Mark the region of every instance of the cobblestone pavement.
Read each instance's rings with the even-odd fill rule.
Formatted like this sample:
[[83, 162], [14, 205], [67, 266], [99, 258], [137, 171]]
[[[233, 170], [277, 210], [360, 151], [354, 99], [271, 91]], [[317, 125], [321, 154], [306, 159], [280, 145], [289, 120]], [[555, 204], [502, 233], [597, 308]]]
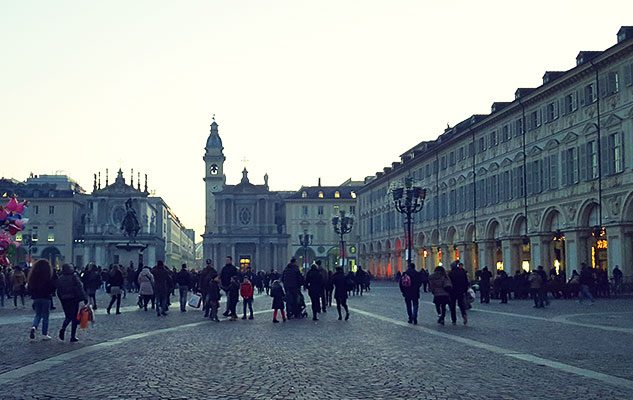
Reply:
[[[307, 320], [271, 324], [270, 298], [262, 297], [255, 299], [256, 320], [215, 323], [203, 320], [200, 311], [179, 312], [175, 303], [167, 318], [157, 318], [154, 313], [141, 311], [134, 305], [136, 297], [128, 294], [123, 315], [97, 315], [97, 325], [79, 334], [80, 343], [29, 341], [27, 337], [31, 316], [30, 309], [0, 309], [0, 399], [318, 399], [615, 399], [633, 399], [633, 372], [630, 367], [633, 344], [633, 300], [603, 300], [591, 306], [570, 301], [555, 301], [546, 309], [533, 309], [529, 301], [512, 301], [508, 304], [473, 305], [468, 325], [438, 326], [430, 296], [423, 294], [419, 326], [408, 325], [402, 299], [395, 284], [378, 283], [368, 295], [350, 298], [351, 317], [348, 322], [337, 320], [335, 310], [329, 310], [318, 323]], [[54, 313], [51, 322], [51, 337], [56, 333], [61, 323], [58, 313]]]

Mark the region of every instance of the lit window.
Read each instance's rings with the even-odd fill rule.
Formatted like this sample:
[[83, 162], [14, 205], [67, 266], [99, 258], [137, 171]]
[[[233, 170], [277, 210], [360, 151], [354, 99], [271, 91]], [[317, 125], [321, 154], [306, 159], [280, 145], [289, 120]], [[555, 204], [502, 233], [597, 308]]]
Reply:
[[307, 198], [308, 196], [307, 192], [305, 191], [303, 191], [301, 195], [302, 198]]
[[324, 198], [324, 194], [323, 191], [319, 191], [318, 196], [320, 198]]
[[356, 198], [356, 194], [353, 190], [351, 193], [351, 198], [355, 199]]
[[55, 236], [53, 232], [49, 232], [48, 235], [47, 241], [50, 242], [54, 242], [55, 240]]
[[336, 191], [334, 195], [334, 198], [340, 198], [340, 192], [338, 191]]

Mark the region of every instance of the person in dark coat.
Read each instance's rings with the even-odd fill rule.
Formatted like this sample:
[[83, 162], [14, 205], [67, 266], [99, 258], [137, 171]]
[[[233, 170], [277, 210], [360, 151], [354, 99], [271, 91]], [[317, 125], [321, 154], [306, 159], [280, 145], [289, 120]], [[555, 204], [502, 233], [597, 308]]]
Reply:
[[299, 318], [301, 313], [299, 306], [299, 299], [300, 289], [303, 285], [303, 277], [296, 262], [296, 258], [292, 258], [284, 270], [281, 278], [286, 294], [286, 299], [288, 311], [288, 318]]
[[430, 276], [428, 271], [424, 268], [422, 268], [420, 272], [419, 271], [422, 287], [424, 292], [426, 293], [428, 290], [429, 282], [429, 278]]
[[51, 338], [48, 334], [50, 306], [51, 304], [51, 297], [55, 290], [55, 284], [52, 278], [52, 269], [50, 264], [47, 260], [41, 259], [35, 263], [28, 276], [27, 281], [27, 286], [33, 302], [33, 308], [35, 315], [29, 335], [30, 339], [35, 339], [35, 333], [39, 325], [42, 320], [42, 340], [50, 340]]
[[82, 300], [87, 305], [88, 299], [84, 291], [80, 278], [75, 274], [74, 269], [70, 264], [62, 264], [62, 275], [56, 281], [57, 296], [60, 300], [65, 316], [62, 326], [59, 332], [59, 339], [64, 341], [66, 328], [71, 324], [71, 337], [70, 342], [78, 342], [76, 335], [78, 323], [77, 316], [79, 310], [79, 304]]
[[317, 264], [312, 264], [310, 269], [306, 275], [305, 286], [308, 291], [311, 301], [311, 305], [313, 316], [313, 321], [318, 321], [317, 314], [321, 312], [320, 305], [320, 301], [323, 294], [324, 283], [322, 275], [318, 268]]
[[479, 275], [480, 280], [479, 284], [480, 292], [480, 304], [486, 303], [490, 303], [490, 294], [492, 274], [489, 270], [487, 266], [485, 266]]
[[494, 283], [495, 287], [498, 287], [499, 296], [502, 304], [508, 303], [508, 295], [510, 291], [510, 283], [511, 279], [510, 279], [505, 271], [501, 269], [495, 279]]
[[459, 306], [461, 313], [464, 325], [466, 325], [468, 321], [466, 309], [465, 295], [469, 287], [469, 282], [467, 274], [463, 267], [462, 263], [453, 262], [451, 265], [451, 270], [448, 274], [452, 284], [452, 288], [450, 294], [450, 301], [449, 306], [451, 314], [451, 319], [454, 326], [457, 320], [456, 313], [456, 307]]
[[348, 283], [347, 278], [343, 272], [343, 268], [339, 266], [340, 267], [336, 267], [336, 272], [332, 275], [330, 279], [329, 286], [333, 288], [338, 314], [338, 320], [342, 319], [341, 311], [341, 307], [345, 309], [346, 313], [345, 320], [346, 322], [349, 318], [349, 310], [347, 305], [348, 291]]
[[229, 316], [231, 321], [237, 321], [236, 307], [239, 300], [239, 290], [240, 286], [237, 275], [232, 277], [227, 289], [227, 303], [229, 312]]
[[180, 308], [181, 312], [186, 312], [186, 307], [189, 288], [191, 287], [191, 275], [187, 269], [187, 265], [182, 263], [181, 270], [175, 275], [175, 280], [179, 290], [179, 298]]
[[88, 269], [82, 278], [82, 282], [89, 298], [89, 301], [92, 300], [94, 310], [97, 310], [96, 292], [100, 285], [101, 281], [100, 275], [97, 266], [94, 264], [90, 264]]
[[285, 297], [285, 293], [281, 284], [278, 279], [272, 282], [270, 294], [273, 299], [272, 305], [273, 313], [273, 323], [278, 323], [277, 317], [278, 311], [280, 311], [284, 322], [286, 321], [286, 316], [284, 308]]
[[165, 266], [162, 260], [159, 260], [152, 273], [154, 277], [154, 293], [156, 300], [156, 309], [158, 317], [167, 315], [167, 310], [169, 297], [170, 291], [171, 293], [172, 282], [170, 274], [168, 270]]
[[[210, 280], [209, 285], [208, 295], [208, 300], [209, 318], [215, 322], [219, 322], [218, 315], [218, 311], [220, 303], [221, 295], [219, 284], [219, 278], [217, 275], [215, 278]], [[208, 315], [205, 311], [205, 317]]]
[[120, 309], [122, 288], [124, 284], [124, 278], [119, 266], [115, 264], [110, 272], [107, 284], [109, 288], [110, 292], [111, 298], [110, 302], [106, 310], [109, 315], [112, 307], [116, 300], [116, 314], [119, 315], [121, 314]]
[[[233, 265], [232, 260], [232, 256], [227, 256], [225, 265], [222, 269], [220, 273], [220, 280], [221, 288], [224, 290], [228, 298], [228, 289], [231, 282], [232, 277], [237, 276], [238, 272], [237, 268]], [[227, 300], [227, 308], [223, 314], [226, 318], [230, 313], [229, 307], [229, 303]]]
[[328, 271], [323, 268], [321, 260], [316, 261], [317, 268], [320, 273], [322, 277], [323, 288], [322, 290], [320, 307], [322, 312], [326, 314], [327, 304], [327, 283], [329, 279]]
[[408, 322], [417, 325], [417, 317], [418, 313], [421, 282], [420, 274], [415, 270], [415, 264], [410, 263], [407, 270], [402, 274], [399, 283], [400, 290], [404, 298], [408, 317]]

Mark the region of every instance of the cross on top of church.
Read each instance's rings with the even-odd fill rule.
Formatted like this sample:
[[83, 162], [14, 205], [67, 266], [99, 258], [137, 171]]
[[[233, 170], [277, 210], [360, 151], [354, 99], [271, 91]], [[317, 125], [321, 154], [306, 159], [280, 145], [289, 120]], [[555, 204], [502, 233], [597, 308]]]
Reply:
[[246, 169], [248, 161], [249, 161], [246, 157], [245, 155], [242, 160], [241, 160], [243, 164], [245, 169]]

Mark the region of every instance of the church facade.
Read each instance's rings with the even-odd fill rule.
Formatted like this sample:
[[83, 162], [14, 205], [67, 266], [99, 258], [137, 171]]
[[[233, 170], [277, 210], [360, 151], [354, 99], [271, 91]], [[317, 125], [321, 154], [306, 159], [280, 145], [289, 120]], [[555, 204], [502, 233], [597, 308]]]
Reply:
[[223, 152], [224, 148], [218, 130], [218, 125], [214, 120], [211, 125], [211, 131], [206, 143], [204, 156], [205, 168], [206, 223], [203, 238], [203, 255], [205, 259], [212, 259], [216, 266], [222, 266], [225, 256], [232, 256], [235, 264], [245, 268], [249, 266], [259, 270], [279, 269], [288, 262], [287, 252], [289, 236], [286, 232], [284, 198], [283, 193], [269, 190], [267, 174], [264, 178], [264, 184], [251, 184], [246, 168], [243, 172], [241, 180], [237, 185], [227, 185], [223, 167], [226, 159]]

